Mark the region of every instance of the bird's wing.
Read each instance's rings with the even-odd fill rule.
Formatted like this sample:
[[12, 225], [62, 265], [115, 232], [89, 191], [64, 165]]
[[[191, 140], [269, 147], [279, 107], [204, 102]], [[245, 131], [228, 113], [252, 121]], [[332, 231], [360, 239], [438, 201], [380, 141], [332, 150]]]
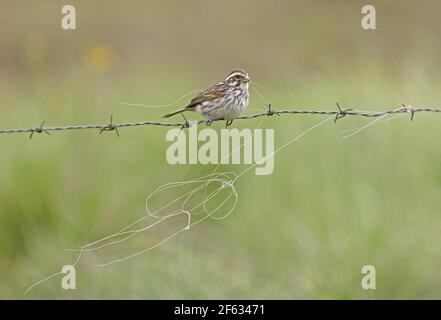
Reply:
[[186, 107], [186, 109], [193, 109], [198, 105], [204, 102], [213, 100], [224, 95], [227, 89], [228, 89], [228, 85], [223, 82], [219, 82], [212, 85], [207, 89], [206, 90], [201, 92], [190, 101], [190, 102]]

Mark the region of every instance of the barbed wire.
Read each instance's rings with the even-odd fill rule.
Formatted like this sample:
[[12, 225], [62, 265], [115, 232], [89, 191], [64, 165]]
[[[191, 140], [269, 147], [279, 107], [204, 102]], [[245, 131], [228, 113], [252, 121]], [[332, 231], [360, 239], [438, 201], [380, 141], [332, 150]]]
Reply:
[[[271, 104], [267, 105], [263, 112], [253, 114], [240, 116], [233, 120], [244, 120], [276, 115], [278, 116], [291, 114], [292, 115], [335, 115], [335, 121], [347, 116], [371, 117], [369, 118], [381, 117], [392, 114], [404, 114], [406, 113], [410, 115], [410, 120], [413, 120], [416, 113], [441, 113], [441, 108], [416, 108], [404, 104], [398, 108], [382, 111], [367, 111], [357, 110], [353, 108], [343, 108], [337, 103], [337, 110], [332, 110], [328, 111], [324, 110], [295, 109], [277, 110], [273, 109]], [[95, 129], [102, 133], [106, 131], [115, 131], [118, 137], [119, 135], [118, 128], [136, 127], [152, 125], [153, 126], [175, 127], [188, 128], [195, 124], [207, 124], [206, 120], [192, 121], [188, 121], [182, 113], [184, 122], [171, 122], [149, 121], [118, 123], [113, 123], [113, 115], [110, 116], [110, 122], [107, 124], [95, 124], [75, 125], [61, 126], [45, 127], [45, 121], [43, 121], [39, 127], [32, 128], [0, 129], [0, 134], [30, 133], [30, 140], [35, 133], [45, 133], [49, 135], [51, 131], [61, 131], [78, 130]], [[222, 118], [217, 119], [213, 119], [212, 122], [225, 120]]]

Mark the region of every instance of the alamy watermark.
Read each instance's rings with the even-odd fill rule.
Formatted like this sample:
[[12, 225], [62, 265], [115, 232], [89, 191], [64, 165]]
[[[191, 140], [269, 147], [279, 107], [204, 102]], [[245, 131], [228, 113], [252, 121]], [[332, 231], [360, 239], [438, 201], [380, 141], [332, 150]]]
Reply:
[[374, 266], [372, 265], [364, 265], [361, 270], [361, 273], [364, 274], [364, 275], [361, 281], [361, 285], [364, 290], [375, 290], [376, 288], [376, 270]]
[[181, 164], [255, 164], [255, 175], [268, 175], [272, 173], [274, 169], [274, 129], [221, 129], [220, 133], [213, 129], [209, 128], [198, 130], [197, 125], [193, 125], [187, 131], [175, 128], [168, 131], [166, 137], [167, 142], [173, 142], [168, 148], [166, 154], [166, 159], [168, 163], [172, 165]]
[[361, 10], [361, 12], [363, 16], [361, 22], [361, 27], [365, 30], [375, 30], [376, 28], [376, 10], [374, 6], [372, 5], [364, 5]]
[[77, 29], [76, 24], [76, 10], [74, 6], [72, 5], [64, 5], [61, 10], [61, 12], [63, 16], [61, 20], [61, 27], [65, 30], [73, 30]]
[[62, 288], [66, 290], [75, 290], [76, 288], [76, 270], [74, 266], [72, 265], [66, 265], [62, 267], [61, 273], [66, 275], [62, 278], [61, 284]]

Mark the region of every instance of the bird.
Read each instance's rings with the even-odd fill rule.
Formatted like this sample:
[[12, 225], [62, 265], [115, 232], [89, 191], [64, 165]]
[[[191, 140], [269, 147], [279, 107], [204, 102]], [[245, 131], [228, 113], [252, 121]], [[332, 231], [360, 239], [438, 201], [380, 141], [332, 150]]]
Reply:
[[215, 120], [221, 119], [226, 121], [226, 127], [230, 126], [235, 118], [239, 116], [247, 107], [249, 102], [249, 86], [250, 78], [248, 73], [241, 69], [235, 69], [226, 76], [225, 80], [210, 85], [206, 90], [202, 91], [191, 100], [185, 108], [164, 115], [163, 118], [168, 118], [178, 114], [182, 114], [188, 111], [194, 111], [202, 115], [205, 119], [205, 124], [210, 125]]

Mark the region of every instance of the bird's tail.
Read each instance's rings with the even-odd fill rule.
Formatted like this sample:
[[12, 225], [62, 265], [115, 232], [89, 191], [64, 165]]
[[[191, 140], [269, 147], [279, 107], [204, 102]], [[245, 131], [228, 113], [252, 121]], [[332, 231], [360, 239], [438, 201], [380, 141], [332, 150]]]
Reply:
[[161, 117], [164, 118], [168, 118], [180, 113], [182, 113], [186, 111], [188, 111], [188, 109], [180, 109], [182, 110], [178, 110], [171, 113], [167, 114]]

